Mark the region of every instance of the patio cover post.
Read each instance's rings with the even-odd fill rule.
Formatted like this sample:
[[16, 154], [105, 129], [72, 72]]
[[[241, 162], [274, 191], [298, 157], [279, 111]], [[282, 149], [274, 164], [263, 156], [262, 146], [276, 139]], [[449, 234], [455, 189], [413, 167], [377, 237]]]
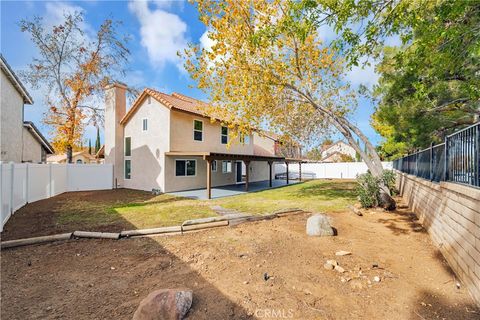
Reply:
[[211, 161], [210, 159], [206, 159], [207, 167], [207, 198], [210, 199], [211, 199]]
[[269, 186], [271, 189], [272, 185], [272, 163], [273, 163], [272, 161], [268, 161], [269, 169]]
[[286, 161], [285, 164], [286, 162], [286, 183], [288, 186], [289, 182], [289, 162]]
[[300, 160], [299, 165], [299, 180], [301, 183], [302, 179], [302, 173], [301, 164], [302, 164]]
[[250, 161], [244, 161], [244, 162], [246, 166], [246, 176], [245, 191], [248, 191], [249, 185], [249, 167]]

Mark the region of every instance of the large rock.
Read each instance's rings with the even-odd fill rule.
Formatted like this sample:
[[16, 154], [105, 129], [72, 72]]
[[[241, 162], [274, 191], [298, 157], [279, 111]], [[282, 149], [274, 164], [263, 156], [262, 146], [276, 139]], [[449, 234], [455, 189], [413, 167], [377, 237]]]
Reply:
[[189, 310], [192, 304], [193, 294], [191, 290], [185, 289], [162, 289], [151, 292], [148, 296], [142, 300], [133, 316], [133, 320], [179, 320], [183, 319]]
[[306, 231], [309, 236], [332, 236], [334, 235], [334, 231], [331, 226], [329, 222], [328, 217], [322, 214], [316, 214], [308, 218], [306, 227]]

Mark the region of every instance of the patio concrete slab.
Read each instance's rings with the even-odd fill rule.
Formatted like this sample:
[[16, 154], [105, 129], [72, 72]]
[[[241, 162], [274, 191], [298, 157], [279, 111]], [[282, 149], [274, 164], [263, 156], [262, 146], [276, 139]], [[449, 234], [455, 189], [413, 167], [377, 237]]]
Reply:
[[[236, 185], [231, 185], [215, 187], [212, 187], [211, 192], [212, 199], [221, 198], [225, 197], [238, 195], [246, 193], [244, 184], [234, 184]], [[272, 188], [269, 187], [269, 180], [264, 181], [250, 182], [249, 185], [249, 192], [253, 192], [258, 191], [286, 186], [286, 180], [272, 180]], [[167, 193], [172, 195], [189, 198], [203, 200], [207, 200], [207, 192], [206, 188], [201, 189], [182, 191]], [[289, 185], [295, 184], [300, 182], [297, 180], [289, 181]]]

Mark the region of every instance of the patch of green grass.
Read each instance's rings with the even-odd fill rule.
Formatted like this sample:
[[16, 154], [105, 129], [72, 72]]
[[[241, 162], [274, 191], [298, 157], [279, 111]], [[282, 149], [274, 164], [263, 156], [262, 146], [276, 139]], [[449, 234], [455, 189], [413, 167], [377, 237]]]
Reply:
[[86, 199], [72, 199], [55, 209], [58, 224], [65, 226], [92, 228], [115, 225], [125, 229], [130, 228], [144, 228], [177, 225], [181, 224], [184, 220], [208, 217], [217, 215], [210, 207], [216, 205], [250, 214], [264, 214], [283, 209], [296, 208], [317, 212], [328, 212], [345, 210], [346, 206], [355, 202], [355, 183], [351, 181], [329, 180], [315, 180], [289, 186], [212, 200], [197, 200], [173, 196], [165, 194], [157, 196], [139, 192], [124, 195], [120, 193], [118, 198], [101, 201], [94, 201]]
[[315, 180], [289, 186], [225, 198], [212, 201], [217, 205], [249, 213], [262, 214], [284, 209], [293, 208], [299, 208], [311, 211], [341, 211], [345, 210], [346, 206], [355, 202], [356, 197], [354, 189], [356, 184], [352, 181], [328, 180]]

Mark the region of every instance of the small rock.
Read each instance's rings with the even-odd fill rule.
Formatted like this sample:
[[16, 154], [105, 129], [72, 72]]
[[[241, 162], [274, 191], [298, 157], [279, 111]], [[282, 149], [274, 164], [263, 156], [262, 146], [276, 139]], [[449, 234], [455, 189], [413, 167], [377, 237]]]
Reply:
[[373, 263], [372, 266], [372, 268], [378, 268], [379, 267], [378, 263]]
[[333, 270], [335, 266], [327, 262], [327, 263], [324, 264], [324, 268], [328, 270]]
[[338, 251], [334, 254], [337, 256], [342, 256], [351, 255], [352, 253], [348, 251], [340, 250], [342, 251]]
[[311, 295], [312, 293], [310, 290], [306, 289], [304, 289], [304, 294], [307, 295]]
[[456, 282], [456, 288], [459, 289], [461, 288], [461, 284], [458, 282]]
[[315, 214], [307, 219], [306, 231], [307, 235], [312, 236], [333, 236], [334, 232], [331, 226], [327, 216], [322, 214]]
[[244, 285], [248, 285], [250, 283], [248, 281], [244, 281], [243, 283]]
[[381, 280], [379, 276], [375, 276], [373, 279], [373, 281], [378, 283], [378, 282], [382, 281]]
[[183, 319], [191, 307], [193, 298], [193, 293], [191, 290], [173, 289], [162, 289], [151, 292], [148, 296], [142, 300], [134, 314], [132, 320], [150, 320], [169, 319], [174, 320]]
[[266, 281], [270, 279], [270, 277], [266, 271], [263, 276], [264, 280]]
[[337, 266], [338, 264], [339, 263], [335, 260], [327, 260], [327, 263], [332, 264], [330, 265]]
[[112, 267], [109, 269], [114, 270], [115, 270], [115, 267]]
[[338, 265], [336, 267], [335, 265], [335, 270], [340, 273], [344, 273], [345, 272], [344, 268]]

